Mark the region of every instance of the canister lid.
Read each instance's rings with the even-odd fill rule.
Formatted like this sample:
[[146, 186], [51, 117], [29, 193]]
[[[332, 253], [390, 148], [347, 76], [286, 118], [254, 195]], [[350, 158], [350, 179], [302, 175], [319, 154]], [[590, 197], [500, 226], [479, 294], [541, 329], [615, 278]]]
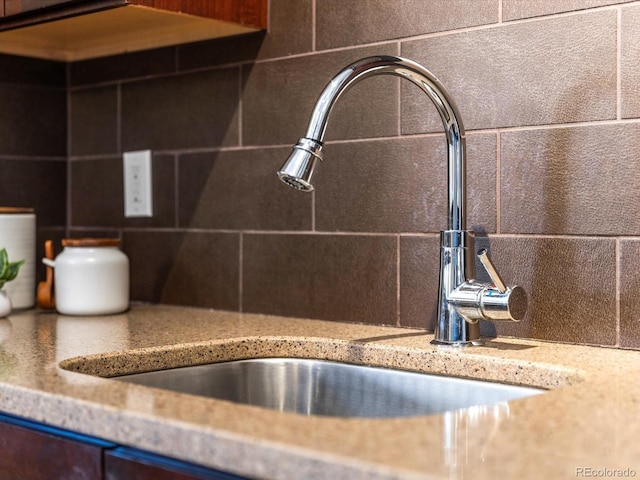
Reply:
[[33, 213], [35, 212], [34, 208], [24, 207], [0, 207], [0, 214], [28, 214]]
[[120, 239], [116, 238], [68, 238], [62, 240], [62, 246], [65, 247], [67, 246], [72, 247], [120, 247]]

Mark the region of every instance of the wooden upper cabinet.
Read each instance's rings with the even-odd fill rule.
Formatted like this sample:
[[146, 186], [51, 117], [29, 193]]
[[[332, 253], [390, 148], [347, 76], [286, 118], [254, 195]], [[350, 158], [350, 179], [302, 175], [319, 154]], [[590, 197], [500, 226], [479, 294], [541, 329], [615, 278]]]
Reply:
[[268, 29], [268, 0], [0, 0], [0, 53], [6, 53], [71, 62], [86, 59], [241, 34]]

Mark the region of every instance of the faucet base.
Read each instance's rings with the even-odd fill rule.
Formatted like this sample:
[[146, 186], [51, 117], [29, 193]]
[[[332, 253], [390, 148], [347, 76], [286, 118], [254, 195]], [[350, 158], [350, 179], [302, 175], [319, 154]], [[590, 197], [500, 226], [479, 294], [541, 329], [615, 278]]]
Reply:
[[461, 348], [471, 346], [481, 346], [485, 344], [485, 340], [480, 338], [480, 339], [471, 340], [467, 341], [457, 341], [451, 342], [443, 341], [435, 339], [431, 340], [430, 344], [435, 345], [439, 347], [450, 348], [448, 347], [457, 348]]

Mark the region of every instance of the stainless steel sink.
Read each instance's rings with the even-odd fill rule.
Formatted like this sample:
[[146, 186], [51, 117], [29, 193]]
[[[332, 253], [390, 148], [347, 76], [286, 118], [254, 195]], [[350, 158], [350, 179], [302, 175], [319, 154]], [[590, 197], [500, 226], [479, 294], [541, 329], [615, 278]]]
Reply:
[[115, 377], [118, 380], [153, 387], [301, 414], [346, 417], [391, 417], [429, 415], [475, 406], [495, 404], [542, 393], [541, 389], [427, 374], [319, 360], [292, 358], [264, 358], [226, 362]]

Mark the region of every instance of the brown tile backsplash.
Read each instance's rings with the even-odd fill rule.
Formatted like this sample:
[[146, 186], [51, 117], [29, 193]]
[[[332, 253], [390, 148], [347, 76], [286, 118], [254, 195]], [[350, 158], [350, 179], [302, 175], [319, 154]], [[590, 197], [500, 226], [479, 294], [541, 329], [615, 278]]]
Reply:
[[556, 0], [502, 0], [502, 17], [504, 21], [547, 15], [591, 8], [596, 7], [626, 3], [635, 0], [564, 0], [560, 1]]
[[19, 158], [21, 159], [0, 158], [0, 170], [4, 187], [0, 189], [0, 206], [30, 207], [35, 209], [38, 227], [64, 226], [66, 221], [66, 190], [67, 164], [62, 160]]
[[400, 325], [405, 327], [424, 328], [431, 330], [435, 328], [437, 316], [440, 250], [439, 234], [430, 234], [419, 236], [400, 236], [400, 279], [399, 283], [400, 289]]
[[[316, 229], [324, 231], [396, 232], [436, 232], [447, 228], [447, 143], [444, 135], [423, 137], [411, 137], [364, 142], [332, 143], [327, 145], [324, 151], [324, 162], [317, 167], [316, 188]], [[495, 232], [496, 205], [495, 200], [496, 141], [495, 135], [476, 135], [468, 137], [469, 224], [484, 231]]]
[[[322, 161], [314, 179], [316, 191], [307, 195], [280, 184], [275, 173], [298, 138], [304, 135], [317, 98], [334, 75], [351, 62], [370, 55], [402, 55], [419, 62], [438, 76], [458, 106], [467, 132], [467, 226], [476, 232], [476, 247], [488, 247], [505, 282], [524, 286], [531, 305], [522, 323], [482, 324], [483, 333], [640, 349], [638, 260], [640, 253], [640, 176], [634, 172], [640, 159], [640, 5], [620, 0], [473, 0], [435, 1], [409, 0], [271, 0], [270, 31], [66, 64], [0, 55], [0, 169], [8, 187], [0, 192], [0, 204], [37, 207], [40, 239], [109, 234], [121, 237], [132, 266], [132, 299], [240, 311], [433, 329], [436, 314], [440, 229], [446, 228], [446, 149], [440, 117], [424, 93], [409, 82], [390, 76], [370, 77], [350, 89], [331, 111]], [[153, 149], [154, 218], [123, 217], [122, 151]], [[481, 265], [475, 265], [479, 279], [487, 280]]]
[[69, 85], [73, 87], [90, 84], [98, 84], [126, 79], [132, 79], [157, 75], [169, 74], [176, 71], [176, 53], [175, 48], [170, 47], [130, 53], [108, 57], [104, 57], [69, 63]]
[[310, 230], [312, 226], [312, 195], [306, 195], [289, 188], [277, 179], [275, 172], [290, 152], [290, 148], [271, 148], [183, 155], [179, 159], [179, 226], [185, 228], [233, 229], [242, 230]]
[[69, 156], [89, 155], [112, 154], [118, 153], [119, 149], [118, 116], [118, 88], [114, 86], [108, 86], [74, 91], [69, 93], [69, 121], [70, 137]]
[[[71, 209], [70, 227], [175, 227], [175, 157], [168, 155], [154, 155], [152, 159], [153, 191], [153, 217], [140, 217], [124, 218], [123, 162], [121, 156], [69, 162], [71, 195], [69, 200]], [[95, 178], [101, 179], [99, 183], [93, 182]]]
[[163, 77], [123, 84], [121, 88], [121, 134], [123, 151], [142, 149], [168, 150], [238, 145], [238, 114], [240, 69], [235, 67], [202, 72]]
[[317, 0], [317, 49], [327, 49], [401, 38], [498, 22], [499, 0], [475, 0], [471, 9], [468, 0], [432, 0], [426, 9], [424, 0], [396, 0], [392, 2], [381, 0], [354, 0], [347, 2], [340, 0]]
[[185, 232], [178, 231], [166, 232], [126, 231], [123, 237], [123, 249], [130, 259], [131, 281], [131, 297], [139, 301], [195, 306], [237, 311], [239, 307], [239, 235], [231, 233]]
[[637, 39], [640, 38], [640, 6], [624, 8], [622, 11], [622, 31], [621, 54], [621, 112], [622, 118], [636, 118], [640, 116], [640, 68], [637, 67], [640, 63], [640, 46]]
[[640, 235], [640, 216], [629, 210], [638, 207], [638, 191], [640, 187], [640, 173], [637, 168], [640, 149], [640, 124], [630, 123], [506, 132], [501, 135], [501, 228], [504, 233], [601, 235]]
[[[476, 235], [475, 249], [487, 248], [497, 269], [508, 284], [523, 286], [528, 296], [528, 313], [520, 323], [498, 322], [481, 326], [483, 334], [490, 335], [493, 331], [498, 334], [537, 339], [591, 344], [612, 345], [616, 343], [616, 311], [615, 303], [616, 253], [615, 240], [602, 238], [489, 237]], [[401, 301], [401, 325], [433, 329], [437, 316], [439, 243], [437, 235], [401, 237], [400, 275]], [[480, 263], [476, 262], [477, 279], [490, 281]]]
[[620, 346], [629, 348], [640, 349], [640, 294], [638, 293], [640, 290], [640, 241], [637, 239], [624, 239], [620, 241]]
[[[360, 58], [378, 54], [398, 54], [396, 46], [385, 45], [374, 47], [312, 55], [257, 64], [243, 67], [243, 140], [245, 145], [268, 145], [279, 144], [292, 145], [305, 134], [314, 104], [324, 88], [339, 71]], [[351, 138], [391, 136], [398, 134], [398, 95], [397, 80], [390, 77], [379, 77], [365, 80], [348, 91], [332, 111], [330, 123], [327, 128], [326, 140]]]
[[0, 154], [10, 155], [50, 157], [66, 157], [66, 109], [66, 93], [63, 88], [17, 84], [4, 84], [0, 82], [0, 127]]
[[397, 239], [392, 236], [315, 235], [303, 234], [294, 235], [244, 234], [243, 239], [242, 273], [243, 283], [243, 311], [372, 324], [396, 325], [397, 321]]
[[[528, 312], [520, 323], [498, 322], [494, 324], [498, 334], [537, 339], [587, 344], [616, 345], [616, 248], [614, 239], [589, 237], [490, 237], [476, 238], [476, 249], [488, 248], [493, 262], [507, 284], [521, 285], [528, 294]], [[479, 279], [489, 281], [480, 264], [476, 261], [476, 269]]]
[[[616, 57], [617, 15], [615, 11], [600, 11], [593, 13], [559, 17], [430, 38], [402, 43], [402, 55], [421, 63], [438, 77], [450, 93], [458, 106], [467, 130], [616, 119]], [[441, 126], [435, 110], [421, 91], [410, 85], [402, 90], [403, 133], [440, 130]]]

